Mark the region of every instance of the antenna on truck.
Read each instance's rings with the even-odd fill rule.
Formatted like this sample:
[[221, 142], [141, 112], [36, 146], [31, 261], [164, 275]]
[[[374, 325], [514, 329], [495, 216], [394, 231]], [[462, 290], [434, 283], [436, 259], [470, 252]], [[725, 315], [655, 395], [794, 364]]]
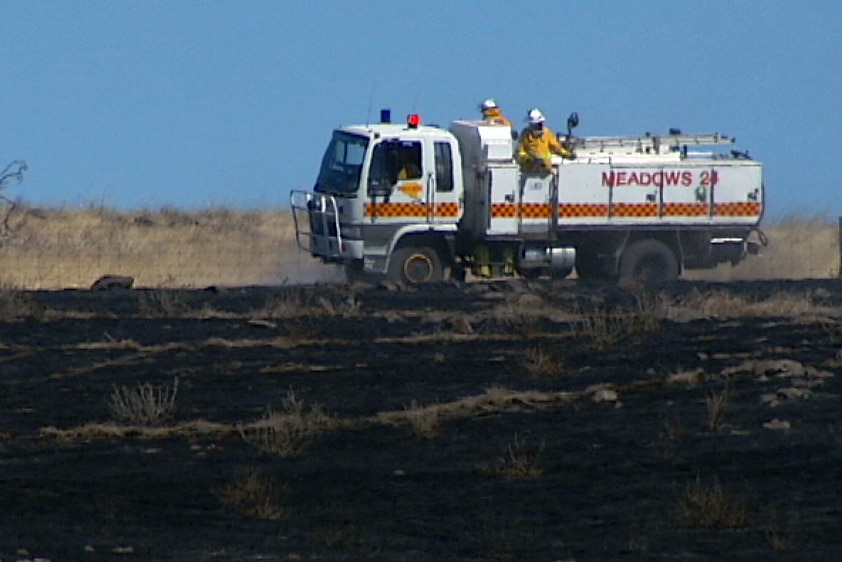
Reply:
[[377, 81], [373, 82], [368, 104], [366, 119], [366, 128], [370, 123], [370, 116], [373, 100], [374, 95], [376, 87], [376, 82]]

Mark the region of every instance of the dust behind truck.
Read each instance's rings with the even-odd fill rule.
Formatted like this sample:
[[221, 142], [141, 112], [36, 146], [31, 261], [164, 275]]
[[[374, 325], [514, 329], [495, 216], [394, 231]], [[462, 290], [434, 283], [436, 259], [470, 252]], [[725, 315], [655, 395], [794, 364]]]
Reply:
[[561, 141], [577, 156], [572, 160], [555, 158], [548, 173], [523, 173], [514, 158], [515, 140], [510, 127], [478, 120], [456, 120], [448, 129], [423, 125], [419, 116], [409, 115], [405, 124], [392, 123], [385, 109], [378, 124], [342, 126], [333, 132], [313, 190], [290, 193], [298, 246], [323, 262], [343, 264], [349, 276], [381, 277], [406, 286], [451, 278], [463, 279], [468, 271], [476, 277], [565, 277], [575, 271], [579, 278], [641, 278], [649, 283], [676, 280], [685, 269], [711, 268], [726, 261], [735, 264], [755, 253], [766, 240], [759, 228], [764, 209], [763, 166], [743, 152], [733, 149], [735, 139], [721, 134], [683, 134], [675, 129], [664, 135], [600, 137], [574, 136], [579, 117], [572, 113]]

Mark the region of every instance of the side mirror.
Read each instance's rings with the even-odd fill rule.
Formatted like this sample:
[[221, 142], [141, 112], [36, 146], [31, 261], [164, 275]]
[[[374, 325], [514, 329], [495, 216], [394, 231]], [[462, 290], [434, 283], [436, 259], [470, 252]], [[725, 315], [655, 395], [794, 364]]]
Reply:
[[579, 118], [578, 113], [574, 112], [570, 114], [567, 120], [567, 132], [568, 136], [572, 136], [572, 130], [577, 127], [578, 127], [579, 123]]

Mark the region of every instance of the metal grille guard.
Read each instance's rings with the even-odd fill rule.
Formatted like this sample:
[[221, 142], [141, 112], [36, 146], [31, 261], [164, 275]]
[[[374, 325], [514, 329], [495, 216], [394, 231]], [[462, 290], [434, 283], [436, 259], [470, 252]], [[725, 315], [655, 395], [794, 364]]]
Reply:
[[[290, 204], [294, 222], [296, 241], [299, 248], [310, 253], [314, 256], [322, 255], [318, 250], [324, 250], [332, 246], [336, 248], [336, 253], [330, 252], [323, 257], [339, 257], [339, 252], [342, 245], [342, 237], [337, 204], [334, 196], [299, 190], [293, 190], [290, 194]], [[335, 246], [328, 244], [316, 244], [316, 237], [325, 238], [332, 238], [336, 240]], [[306, 246], [301, 239], [306, 236], [307, 241]]]

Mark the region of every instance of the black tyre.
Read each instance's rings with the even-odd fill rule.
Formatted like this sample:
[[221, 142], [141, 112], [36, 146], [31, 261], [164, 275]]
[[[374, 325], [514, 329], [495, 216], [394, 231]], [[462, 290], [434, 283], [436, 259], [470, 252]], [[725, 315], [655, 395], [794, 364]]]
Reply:
[[393, 252], [388, 269], [388, 277], [391, 282], [404, 285], [417, 285], [425, 283], [438, 282], [444, 280], [444, 271], [440, 257], [436, 251], [428, 247], [404, 247]]
[[622, 279], [639, 279], [646, 283], [661, 283], [677, 280], [679, 272], [679, 265], [675, 254], [665, 243], [652, 239], [644, 239], [636, 242], [627, 247], [621, 256], [619, 272]]

